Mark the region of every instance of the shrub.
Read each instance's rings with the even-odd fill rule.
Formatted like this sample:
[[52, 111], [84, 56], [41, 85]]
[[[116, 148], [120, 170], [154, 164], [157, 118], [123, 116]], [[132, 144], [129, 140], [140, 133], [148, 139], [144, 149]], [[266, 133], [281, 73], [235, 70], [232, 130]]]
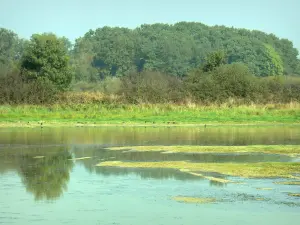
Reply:
[[246, 66], [242, 64], [232, 64], [230, 65], [224, 65], [220, 66], [209, 72], [204, 72], [200, 70], [193, 71], [185, 80], [185, 87], [194, 98], [196, 101], [207, 102], [221, 102], [225, 101], [230, 98], [247, 99], [255, 97], [255, 91], [257, 88], [256, 78], [252, 75]]
[[156, 72], [145, 71], [141, 73], [132, 73], [128, 75], [121, 78], [121, 85], [120, 89], [119, 94], [123, 95], [126, 100], [131, 103], [157, 103], [178, 102], [182, 101], [183, 96], [183, 89], [182, 82], [176, 77]]
[[14, 71], [0, 78], [0, 104], [25, 104], [23, 103], [31, 104], [42, 104], [54, 102], [57, 98], [57, 90], [53, 84], [49, 80], [45, 78], [39, 78], [33, 81], [28, 82], [22, 77], [18, 71]]

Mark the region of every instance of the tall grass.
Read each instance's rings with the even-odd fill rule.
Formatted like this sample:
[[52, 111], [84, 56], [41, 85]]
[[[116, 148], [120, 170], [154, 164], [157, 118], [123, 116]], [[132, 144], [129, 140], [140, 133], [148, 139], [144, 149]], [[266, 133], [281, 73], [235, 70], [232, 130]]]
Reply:
[[211, 123], [282, 123], [300, 123], [300, 103], [291, 103], [285, 104], [273, 104], [261, 105], [257, 104], [245, 105], [232, 105], [225, 104], [199, 105], [195, 104], [191, 106], [190, 104], [186, 105], [168, 104], [124, 104], [116, 103], [104, 104], [92, 103], [84, 104], [80, 103], [68, 104], [54, 104], [46, 106], [26, 105], [11, 106], [7, 105], [0, 106], [0, 119], [2, 122], [31, 121], [38, 121], [75, 122], [98, 123], [144, 123], [142, 124], [165, 123], [176, 124], [181, 123], [200, 124]]

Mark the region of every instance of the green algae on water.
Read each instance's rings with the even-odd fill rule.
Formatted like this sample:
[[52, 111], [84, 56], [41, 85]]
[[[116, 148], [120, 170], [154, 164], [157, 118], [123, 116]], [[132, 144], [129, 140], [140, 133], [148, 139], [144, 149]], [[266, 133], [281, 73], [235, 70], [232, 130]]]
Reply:
[[234, 183], [233, 181], [221, 178], [214, 177], [210, 176], [206, 176], [200, 173], [190, 172], [191, 171], [186, 171], [180, 170], [183, 172], [185, 172], [192, 175], [202, 177], [209, 180], [220, 183]]
[[275, 188], [269, 188], [264, 187], [260, 188], [255, 188], [258, 190], [273, 190]]
[[274, 182], [274, 184], [285, 185], [300, 185], [300, 181], [285, 181], [281, 182]]
[[183, 161], [174, 161], [152, 162], [133, 162], [111, 161], [107, 161], [97, 164], [96, 166], [114, 167], [141, 168], [158, 168], [183, 169], [189, 170], [192, 172], [196, 171], [211, 172], [215, 172], [231, 176], [235, 176], [249, 178], [254, 177], [260, 178], [273, 177], [282, 177], [289, 178], [293, 173], [297, 173], [300, 169], [300, 163], [281, 163], [277, 162], [252, 163], [195, 163]]
[[80, 160], [83, 160], [93, 158], [91, 157], [79, 157], [81, 158], [76, 158], [68, 159], [74, 161]]
[[288, 193], [289, 196], [296, 197], [300, 197], [300, 193]]
[[258, 145], [236, 146], [206, 146], [183, 145], [179, 146], [134, 146], [112, 147], [108, 148], [109, 150], [122, 151], [129, 151], [127, 150], [136, 151], [159, 151], [163, 153], [175, 153], [179, 152], [186, 153], [256, 153], [275, 154], [279, 154], [293, 156], [298, 156], [300, 153], [300, 145]]
[[176, 196], [171, 198], [173, 199], [173, 200], [184, 203], [188, 203], [203, 204], [212, 203], [216, 202], [216, 199], [214, 198], [208, 198], [192, 197], [180, 196]]
[[32, 158], [37, 159], [41, 159], [45, 157], [46, 156], [35, 156]]

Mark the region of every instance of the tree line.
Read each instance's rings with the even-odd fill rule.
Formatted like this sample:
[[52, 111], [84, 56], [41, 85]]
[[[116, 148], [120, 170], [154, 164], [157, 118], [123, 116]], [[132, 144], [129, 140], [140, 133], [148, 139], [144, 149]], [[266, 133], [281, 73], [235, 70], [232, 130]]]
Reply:
[[295, 74], [300, 75], [299, 59], [297, 59], [298, 51], [293, 46], [292, 42], [286, 39], [281, 39], [272, 34], [268, 34], [258, 31], [252, 31], [244, 29], [238, 29], [221, 26], [210, 27], [200, 23], [181, 22], [173, 25], [161, 24], [143, 25], [135, 29], [103, 27], [95, 30], [91, 30], [82, 37], [76, 40], [73, 51], [73, 61], [75, 69], [75, 79], [91, 81], [102, 79], [107, 76], [122, 76], [134, 71], [141, 71], [148, 70], [161, 72], [182, 77], [188, 74], [191, 70], [201, 67], [205, 62], [205, 57], [210, 53], [215, 51], [222, 50], [227, 54], [227, 64], [238, 62], [246, 64], [251, 72], [258, 76], [264, 76], [288, 74]]
[[54, 33], [33, 34], [30, 40], [20, 39], [16, 33], [0, 27], [0, 91], [1, 103], [45, 103], [57, 100], [57, 94], [70, 90], [97, 90], [109, 94], [117, 94], [130, 103], [145, 102], [181, 102], [185, 99], [204, 103], [225, 101], [230, 98], [241, 99], [249, 101], [285, 101], [299, 100], [300, 84], [300, 62], [298, 58], [298, 52], [291, 41], [258, 31], [254, 31], [217, 26], [210, 27], [200, 23], [182, 22], [173, 25], [161, 24], [143, 25], [135, 29], [112, 27], [105, 27], [88, 31], [84, 36], [77, 39], [74, 45], [65, 37], [57, 37]]

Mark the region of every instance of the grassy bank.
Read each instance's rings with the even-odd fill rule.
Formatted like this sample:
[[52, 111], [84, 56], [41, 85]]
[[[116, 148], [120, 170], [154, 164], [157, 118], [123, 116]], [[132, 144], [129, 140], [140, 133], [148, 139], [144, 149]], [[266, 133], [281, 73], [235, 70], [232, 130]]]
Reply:
[[227, 104], [206, 106], [192, 105], [181, 105], [163, 104], [159, 105], [147, 104], [134, 105], [124, 104], [60, 104], [45, 106], [36, 106], [30, 105], [14, 106], [4, 105], [0, 106], [0, 121], [2, 126], [16, 125], [23, 126], [38, 126], [43, 121], [43, 126], [74, 125], [82, 124], [89, 125], [98, 125], [108, 124], [121, 125], [125, 124], [140, 125], [173, 125], [192, 124], [190, 125], [204, 124], [278, 124], [282, 123], [287, 124], [300, 124], [300, 104], [291, 104], [248, 105], [232, 106]]

